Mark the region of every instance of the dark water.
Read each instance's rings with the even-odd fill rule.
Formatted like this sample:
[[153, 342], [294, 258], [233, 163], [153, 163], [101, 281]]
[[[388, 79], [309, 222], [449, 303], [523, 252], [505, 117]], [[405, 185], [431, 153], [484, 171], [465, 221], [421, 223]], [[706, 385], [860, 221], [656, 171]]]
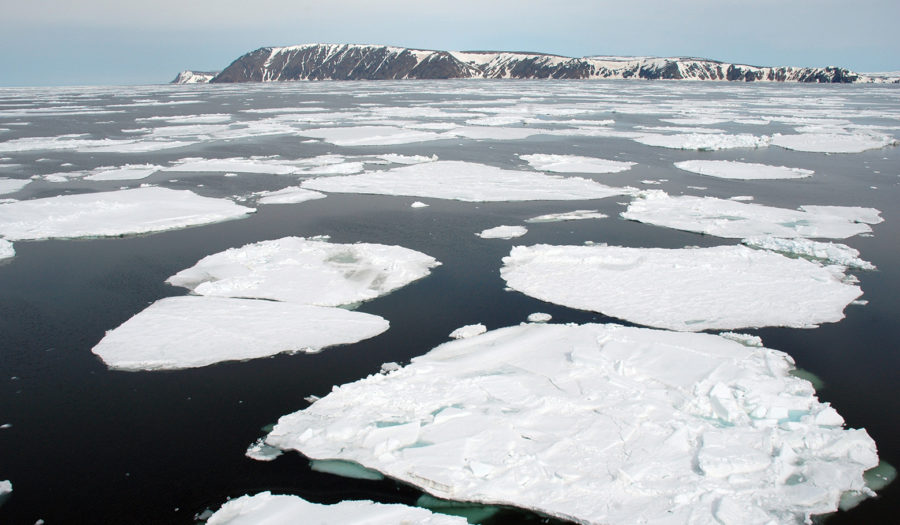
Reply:
[[[491, 329], [521, 323], [530, 312], [552, 313], [555, 322], [606, 322], [604, 316], [545, 303], [506, 289], [499, 275], [500, 262], [513, 244], [606, 242], [612, 245], [674, 247], [734, 244], [726, 240], [625, 221], [617, 217], [627, 197], [590, 201], [507, 203], [470, 203], [414, 198], [331, 194], [328, 198], [300, 204], [263, 206], [248, 219], [140, 237], [15, 243], [16, 257], [0, 265], [0, 424], [12, 425], [0, 430], [0, 479], [11, 479], [15, 492], [0, 509], [0, 523], [192, 523], [197, 513], [219, 507], [227, 498], [267, 490], [327, 502], [361, 498], [413, 504], [420, 492], [394, 483], [352, 480], [311, 471], [301, 456], [289, 453], [268, 464], [245, 458], [244, 451], [278, 417], [307, 406], [305, 399], [378, 371], [382, 362], [404, 362], [447, 340], [447, 334], [459, 326], [481, 322]], [[68, 150], [0, 152], [0, 175], [13, 178], [131, 163], [164, 164], [185, 157], [219, 158], [258, 155], [304, 158], [331, 152], [350, 156], [386, 153], [422, 154], [507, 167], [523, 167], [517, 153], [552, 153], [586, 155], [638, 162], [630, 172], [594, 176], [613, 186], [638, 185], [644, 179], [668, 179], [656, 187], [670, 192], [718, 196], [753, 195], [756, 203], [793, 208], [802, 204], [861, 205], [881, 209], [885, 222], [874, 227], [874, 235], [845, 240], [880, 270], [856, 273], [869, 305], [847, 307], [844, 321], [808, 330], [773, 328], [740, 331], [760, 335], [767, 346], [790, 353], [801, 367], [825, 381], [819, 397], [832, 404], [852, 428], [864, 427], [878, 444], [881, 460], [900, 466], [900, 433], [897, 373], [900, 368], [900, 279], [898, 246], [900, 218], [900, 152], [896, 146], [857, 154], [830, 155], [789, 151], [774, 147], [699, 153], [648, 147], [624, 138], [540, 136], [514, 141], [448, 140], [416, 144], [343, 148], [324, 143], [306, 143], [300, 134], [205, 141], [183, 148], [145, 153], [91, 153]], [[144, 373], [110, 371], [89, 351], [106, 333], [161, 297], [185, 294], [163, 281], [206, 255], [231, 247], [289, 235], [330, 235], [333, 241], [397, 244], [429, 254], [443, 263], [432, 275], [359, 308], [389, 319], [392, 329], [373, 339], [311, 355], [293, 355], [179, 371]], [[427, 82], [419, 83], [328, 83], [272, 86], [112, 88], [0, 91], [0, 140], [87, 133], [91, 138], [133, 138], [122, 130], [167, 124], [138, 118], [229, 112], [239, 122], [272, 116], [238, 112], [242, 109], [314, 106], [326, 111], [359, 112], [373, 104], [402, 108], [460, 100], [483, 100], [485, 105], [597, 103], [598, 112], [547, 119], [615, 119], [615, 130], [655, 124], [674, 114], [613, 114], [609, 104], [632, 101], [678, 106], [710, 100], [747, 112], [771, 99], [785, 98], [784, 115], [800, 109], [860, 113], [853, 123], [900, 127], [900, 89], [848, 86], [687, 86], [669, 83]], [[153, 183], [213, 196], [232, 196], [297, 184], [291, 176], [160, 173], [139, 181], [49, 183], [37, 180], [13, 197], [22, 199]], [[796, 181], [727, 181], [678, 171], [671, 163], [696, 158], [741, 160], [814, 169], [814, 178]], [[516, 224], [537, 214], [599, 208], [608, 219], [528, 225], [529, 233], [512, 241], [479, 239], [472, 234], [500, 224]], [[900, 507], [896, 483], [854, 509], [827, 517], [826, 524], [894, 523]], [[26, 104], [39, 108], [77, 106], [121, 113], [59, 115], [14, 114]], [[712, 124], [729, 131], [762, 134], [791, 131], [790, 125], [774, 122], [767, 126]], [[506, 510], [493, 523], [542, 522], [541, 516]], [[163, 102], [190, 100], [192, 104], [116, 107], [145, 99]], [[413, 200], [427, 201], [428, 209], [410, 209]], [[362, 124], [356, 116], [338, 118]]]

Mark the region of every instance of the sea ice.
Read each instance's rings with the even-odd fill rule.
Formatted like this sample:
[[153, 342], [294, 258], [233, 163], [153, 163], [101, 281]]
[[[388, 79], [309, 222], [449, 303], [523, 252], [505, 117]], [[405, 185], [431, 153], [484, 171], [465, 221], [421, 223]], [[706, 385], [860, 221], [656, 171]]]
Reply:
[[401, 167], [385, 171], [364, 173], [358, 175], [321, 178], [305, 181], [302, 187], [327, 192], [378, 194], [452, 199], [471, 202], [547, 200], [578, 200], [597, 199], [629, 193], [630, 190], [609, 187], [584, 178], [552, 176], [531, 172], [507, 170], [480, 164], [457, 161], [438, 161]]
[[170, 284], [187, 288], [200, 295], [278, 300], [323, 306], [347, 305], [377, 298], [425, 276], [440, 263], [426, 254], [398, 246], [365, 243], [340, 244], [319, 240], [294, 237], [284, 238], [250, 244], [205, 257], [192, 267], [178, 273], [166, 280]]
[[607, 218], [608, 216], [596, 210], [572, 210], [574, 211], [552, 214], [547, 214], [527, 219], [524, 222], [531, 223], [556, 222], [590, 219], [598, 219]]
[[446, 343], [391, 374], [377, 374], [336, 388], [304, 410], [282, 417], [265, 440], [268, 444], [316, 459], [337, 459], [359, 463], [446, 499], [515, 506], [586, 524], [757, 523], [803, 523], [811, 515], [835, 511], [842, 492], [869, 494], [862, 472], [878, 464], [875, 444], [864, 430], [843, 429], [843, 419], [826, 403], [819, 402], [810, 383], [789, 374], [794, 364], [787, 354], [766, 348], [748, 347], [714, 335], [672, 332], [610, 325], [525, 324]]
[[786, 135], [777, 134], [772, 137], [772, 144], [787, 149], [806, 152], [837, 153], [856, 153], [897, 144], [897, 140], [891, 136], [861, 133], [848, 134], [844, 133], [802, 133], [804, 134]]
[[758, 148], [768, 146], [770, 137], [745, 134], [734, 135], [722, 134], [689, 133], [669, 135], [657, 134], [645, 134], [633, 139], [643, 144], [674, 149], [709, 151], [737, 148]]
[[12, 243], [4, 239], [0, 239], [0, 260], [15, 257], [15, 252], [14, 247]]
[[410, 207], [415, 208], [421, 208], [428, 207], [429, 205], [420, 201], [414, 201], [410, 206]]
[[0, 236], [10, 240], [32, 240], [58, 238], [98, 237], [150, 233], [182, 228], [244, 217], [256, 210], [238, 205], [229, 200], [203, 197], [186, 190], [175, 190], [157, 187], [143, 187], [134, 189], [106, 192], [68, 195], [14, 202], [0, 205]]
[[382, 154], [376, 157], [390, 163], [393, 163], [407, 165], [437, 161], [438, 157], [434, 155], [429, 156], [419, 155]]
[[360, 501], [344, 501], [330, 505], [311, 503], [297, 496], [287, 495], [274, 495], [267, 491], [252, 496], [246, 495], [228, 501], [206, 521], [207, 525], [293, 525], [301, 523], [315, 525], [467, 525], [466, 518], [433, 513], [426, 509], [396, 504], [382, 504], [366, 500]]
[[680, 196], [673, 197], [660, 190], [643, 192], [630, 203], [626, 211], [621, 213], [622, 218], [666, 227], [730, 238], [745, 238], [761, 236], [824, 238], [840, 239], [871, 231], [869, 224], [876, 224], [882, 221], [879, 210], [870, 208], [827, 206], [801, 206], [799, 210], [785, 209], [710, 197]]
[[519, 157], [527, 162], [536, 170], [560, 173], [587, 173], [600, 174], [621, 172], [629, 169], [636, 163], [610, 160], [599, 158], [568, 155], [534, 154], [529, 155], [519, 155]]
[[163, 170], [163, 166], [147, 164], [135, 165], [127, 164], [120, 167], [106, 167], [98, 168], [89, 175], [83, 178], [86, 180], [105, 181], [110, 180], [129, 180], [142, 179], [147, 177], [158, 171]]
[[752, 180], [763, 179], [792, 179], [808, 177], [813, 175], [814, 171], [798, 168], [720, 160], [692, 160], [673, 163], [677, 168], [698, 174], [728, 179]]
[[753, 248], [762, 249], [819, 261], [830, 264], [835, 264], [851, 268], [866, 270], [872, 270], [877, 269], [873, 264], [860, 258], [858, 250], [844, 244], [828, 242], [822, 242], [805, 239], [789, 239], [767, 236], [765, 237], [755, 237], [741, 240], [742, 244]]
[[536, 246], [514, 246], [509, 256], [504, 258], [501, 276], [510, 288], [548, 302], [600, 313], [642, 325], [681, 331], [773, 326], [808, 328], [842, 319], [844, 307], [863, 294], [860, 288], [844, 282], [845, 276], [839, 267], [827, 267], [802, 259], [793, 259], [771, 252], [755, 250], [742, 246], [721, 246], [710, 248], [666, 249], [656, 248], [629, 248], [597, 245], [585, 246]]
[[216, 159], [186, 158], [178, 161], [171, 167], [167, 168], [167, 171], [192, 172], [227, 172], [273, 174], [282, 175], [293, 174], [299, 170], [298, 166], [289, 165], [285, 162], [267, 158], [236, 158]]
[[0, 195], [12, 193], [16, 192], [20, 190], [32, 181], [29, 179], [18, 179], [0, 178]]
[[527, 321], [534, 323], [541, 323], [548, 322], [553, 319], [550, 314], [539, 312], [535, 312], [527, 316]]
[[258, 197], [257, 204], [265, 205], [270, 204], [280, 204], [299, 203], [323, 198], [327, 197], [324, 194], [306, 189], [297, 186], [295, 187], [288, 187], [280, 190], [260, 192], [256, 194]]
[[481, 232], [476, 234], [478, 236], [485, 239], [510, 239], [519, 237], [527, 233], [527, 228], [520, 226], [501, 225], [493, 228], [486, 229]]
[[438, 140], [446, 137], [430, 131], [420, 131], [392, 126], [358, 126], [354, 127], [341, 127], [309, 129], [298, 132], [301, 136], [317, 138], [338, 146], [354, 146], [391, 145]]
[[473, 337], [484, 333], [488, 330], [484, 324], [476, 324], [463, 326], [452, 331], [448, 336], [454, 339], [463, 339]]
[[347, 310], [273, 301], [216, 297], [182, 296], [159, 300], [107, 334], [92, 350], [111, 368], [126, 370], [153, 370], [194, 368], [231, 360], [245, 360], [270, 356], [285, 352], [317, 352], [328, 346], [353, 343], [376, 336], [389, 328], [388, 322], [381, 317]]

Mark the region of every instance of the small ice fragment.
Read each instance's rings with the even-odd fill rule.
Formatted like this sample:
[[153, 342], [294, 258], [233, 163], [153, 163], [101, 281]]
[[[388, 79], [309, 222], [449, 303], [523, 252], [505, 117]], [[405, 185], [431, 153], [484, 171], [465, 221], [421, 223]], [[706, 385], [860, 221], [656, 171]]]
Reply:
[[456, 329], [449, 334], [449, 337], [456, 339], [463, 339], [473, 337], [484, 333], [488, 330], [484, 324], [477, 324], [467, 325]]
[[386, 374], [398, 370], [403, 367], [395, 362], [386, 362], [381, 365], [380, 370], [381, 373]]
[[354, 462], [338, 460], [319, 460], [311, 459], [310, 464], [311, 470], [319, 472], [332, 474], [343, 477], [355, 479], [376, 480], [383, 480], [385, 476], [376, 470], [366, 468]]
[[763, 347], [763, 342], [761, 337], [752, 335], [733, 332], [723, 332], [718, 334], [719, 336], [739, 343], [745, 346], [752, 347]]
[[485, 239], [510, 239], [519, 237], [527, 233], [527, 228], [520, 226], [515, 226], [504, 225], [486, 229], [481, 232], [476, 234], [478, 236]]
[[572, 210], [574, 211], [554, 214], [547, 214], [534, 217], [525, 220], [526, 223], [556, 222], [591, 219], [598, 219], [607, 218], [608, 216], [596, 210]]
[[4, 239], [0, 239], [0, 260], [15, 257], [15, 251], [14, 247], [12, 243]]
[[163, 170], [163, 166], [147, 164], [133, 165], [128, 164], [118, 167], [103, 167], [93, 170], [91, 174], [84, 177], [85, 180], [103, 181], [118, 180], [129, 180], [142, 179], [147, 177], [158, 171]]
[[259, 197], [256, 203], [265, 205], [272, 204], [283, 204], [298, 203], [325, 198], [327, 196], [319, 192], [304, 189], [298, 186], [272, 191], [259, 192], [255, 194]]
[[259, 461], [263, 461], [265, 462], [272, 461], [284, 453], [279, 449], [266, 444], [263, 438], [260, 438], [248, 447], [245, 455], [250, 458]]
[[383, 154], [376, 157], [391, 163], [402, 164], [406, 165], [437, 161], [438, 159], [437, 155], [426, 156], [420, 155]]
[[534, 323], [544, 323], [548, 322], [553, 318], [550, 314], [538, 312], [528, 314], [527, 319], [528, 321]]
[[729, 200], [736, 201], [753, 201], [755, 197], [751, 196], [742, 195], [738, 196], [734, 196], [729, 198]]
[[420, 201], [415, 201], [409, 206], [412, 208], [421, 208], [428, 207], [429, 205]]
[[31, 179], [12, 179], [0, 177], [0, 195], [12, 193], [16, 192], [20, 190], [31, 182]]
[[801, 257], [830, 264], [836, 264], [850, 268], [866, 270], [876, 270], [875, 266], [869, 262], [861, 259], [858, 250], [844, 244], [829, 242], [823, 242], [806, 239], [788, 239], [769, 236], [765, 237], [754, 237], [741, 240], [742, 244], [752, 248], [768, 250], [793, 256]]
[[535, 170], [559, 173], [583, 173], [602, 174], [622, 172], [631, 168], [636, 163], [610, 160], [599, 158], [568, 155], [533, 154], [529, 155], [520, 155], [520, 159], [526, 160]]

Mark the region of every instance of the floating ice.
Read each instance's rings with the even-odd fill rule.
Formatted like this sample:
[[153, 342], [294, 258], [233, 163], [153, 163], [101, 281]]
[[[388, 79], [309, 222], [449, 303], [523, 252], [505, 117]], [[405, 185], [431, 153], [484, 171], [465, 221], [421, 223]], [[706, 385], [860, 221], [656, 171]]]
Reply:
[[476, 140], [521, 140], [536, 135], [545, 133], [549, 130], [545, 130], [534, 128], [491, 127], [477, 126], [465, 126], [452, 129], [444, 133], [442, 138], [447, 138], [458, 137]]
[[12, 243], [4, 239], [0, 239], [0, 260], [15, 257], [15, 252], [14, 247]]
[[91, 175], [86, 176], [84, 180], [94, 180], [98, 181], [115, 180], [132, 180], [145, 178], [165, 168], [162, 166], [147, 164], [135, 165], [127, 164], [120, 167], [105, 167], [94, 170]]
[[673, 198], [661, 190], [643, 192], [630, 203], [626, 211], [621, 213], [622, 218], [666, 227], [730, 238], [744, 238], [760, 236], [827, 238], [845, 238], [872, 231], [869, 224], [876, 224], [882, 221], [879, 210], [870, 208], [827, 206], [801, 206], [799, 210], [792, 210], [710, 197], [678, 196]]
[[127, 370], [154, 370], [195, 368], [224, 361], [256, 359], [286, 352], [317, 352], [328, 346], [353, 343], [376, 336], [388, 329], [388, 322], [381, 317], [349, 310], [263, 300], [184, 296], [159, 300], [107, 334], [92, 350], [111, 368]]
[[127, 190], [69, 195], [14, 202], [0, 205], [0, 235], [9, 240], [31, 240], [57, 238], [100, 237], [150, 233], [182, 228], [244, 217], [256, 210], [238, 205], [229, 200], [203, 197], [186, 190], [175, 190], [157, 187], [142, 187]]
[[439, 134], [428, 131], [421, 131], [391, 126], [358, 126], [356, 127], [341, 127], [309, 129], [298, 132], [302, 136], [318, 138], [335, 145], [344, 146], [393, 145], [436, 140], [446, 138]]
[[437, 161], [438, 157], [435, 155], [428, 156], [420, 155], [385, 154], [377, 156], [377, 158], [393, 163], [407, 165]]
[[897, 144], [897, 140], [891, 136], [861, 133], [848, 134], [842, 133], [802, 133], [804, 134], [788, 135], [775, 134], [772, 138], [772, 144], [787, 149], [806, 152], [837, 153], [856, 153]]
[[397, 504], [383, 504], [370, 501], [344, 501], [331, 505], [324, 505], [309, 502], [297, 496], [287, 495], [273, 495], [267, 491], [252, 496], [246, 495], [228, 501], [206, 521], [207, 525], [294, 525], [300, 523], [320, 525], [399, 525], [410, 524], [433, 525], [467, 525], [465, 518], [433, 513], [425, 509]]
[[16, 192], [20, 190], [25, 186], [31, 182], [30, 179], [18, 179], [0, 178], [0, 195], [12, 193]]
[[194, 143], [192, 142], [164, 140], [151, 141], [143, 140], [88, 139], [86, 135], [64, 135], [55, 137], [27, 137], [0, 142], [0, 152], [23, 152], [49, 150], [75, 150], [83, 152], [134, 153], [155, 151], [186, 146]]
[[828, 242], [820, 242], [807, 239], [787, 239], [768, 236], [769, 237], [755, 237], [741, 240], [742, 244], [753, 248], [762, 249], [819, 261], [831, 264], [836, 264], [851, 268], [870, 270], [876, 269], [873, 264], [860, 258], [858, 250], [844, 244]]
[[398, 246], [362, 243], [352, 244], [336, 244], [325, 241], [295, 237], [287, 237], [276, 240], [264, 241], [235, 248], [205, 257], [192, 267], [178, 273], [167, 280], [170, 284], [187, 288], [200, 295], [278, 300], [325, 306], [345, 305], [373, 299], [426, 276], [440, 263], [431, 257], [419, 252]]
[[534, 323], [541, 323], [548, 322], [553, 319], [550, 314], [538, 312], [527, 315], [527, 321]]
[[723, 134], [690, 133], [686, 134], [665, 135], [661, 134], [645, 134], [633, 139], [643, 144], [674, 149], [709, 151], [737, 148], [755, 148], [764, 147], [769, 144], [770, 138], [765, 136], [758, 136], [746, 134], [733, 135]]
[[322, 178], [305, 181], [302, 187], [327, 192], [380, 194], [451, 199], [473, 202], [496, 201], [565, 200], [596, 199], [625, 194], [628, 190], [610, 187], [583, 178], [550, 176], [532, 172], [506, 170], [490, 166], [460, 161], [438, 161], [429, 163], [401, 167], [381, 172], [370, 172], [358, 175]]
[[537, 170], [561, 173], [589, 173], [600, 174], [621, 172], [629, 169], [636, 163], [610, 160], [600, 158], [566, 155], [534, 154], [530, 155], [519, 155], [519, 157], [527, 162]]
[[294, 173], [300, 169], [296, 166], [289, 165], [284, 162], [266, 158], [236, 158], [216, 159], [186, 158], [180, 160], [166, 171], [195, 172], [227, 172], [250, 173], [272, 174], [285, 175]]
[[282, 455], [283, 451], [274, 447], [267, 445], [261, 437], [257, 441], [250, 445], [245, 453], [246, 456], [257, 461], [261, 461], [266, 462], [271, 461]]
[[691, 160], [673, 163], [677, 168], [698, 174], [728, 179], [752, 180], [763, 179], [792, 179], [810, 177], [815, 172], [806, 169], [731, 161], [717, 160]]
[[484, 333], [488, 330], [484, 324], [478, 323], [480, 324], [467, 325], [456, 329], [449, 334], [449, 337], [456, 339], [463, 339], [473, 337]]
[[12, 493], [13, 489], [12, 484], [9, 480], [0, 480], [0, 504], [1, 506]]
[[489, 239], [510, 239], [519, 237], [527, 233], [527, 228], [520, 226], [501, 225], [493, 228], [486, 229], [476, 235], [482, 238]]
[[511, 505], [582, 523], [598, 524], [729, 523], [803, 523], [810, 515], [835, 511], [842, 492], [866, 492], [862, 472], [878, 463], [875, 444], [864, 430], [842, 429], [843, 420], [828, 404], [817, 401], [810, 383], [789, 375], [793, 362], [787, 354], [764, 348], [751, 348], [714, 335], [681, 333], [608, 325], [526, 324], [444, 344], [389, 375], [378, 374], [337, 388], [306, 409], [281, 418], [265, 441], [284, 450], [297, 450], [311, 458], [348, 460], [417, 486], [438, 497], [461, 501]]
[[279, 190], [262, 192], [256, 194], [259, 198], [256, 203], [263, 205], [270, 204], [278, 204], [299, 203], [323, 198], [327, 197], [324, 194], [306, 189], [297, 186], [295, 187], [290, 187]]
[[415, 208], [421, 208], [428, 207], [429, 205], [420, 201], [414, 201], [410, 206], [410, 207]]
[[524, 221], [530, 223], [555, 222], [590, 219], [598, 219], [607, 218], [608, 216], [596, 210], [572, 210], [574, 211], [554, 214], [547, 214], [527, 219]]
[[844, 282], [845, 276], [838, 267], [826, 268], [812, 262], [739, 246], [726, 246], [698, 249], [629, 248], [596, 245], [588, 246], [536, 246], [516, 246], [503, 261], [501, 276], [510, 288], [542, 300], [570, 307], [593, 311], [642, 325], [684, 331], [748, 327], [781, 326], [809, 328], [825, 322], [836, 322], [843, 318], [843, 308], [862, 294], [861, 288]]

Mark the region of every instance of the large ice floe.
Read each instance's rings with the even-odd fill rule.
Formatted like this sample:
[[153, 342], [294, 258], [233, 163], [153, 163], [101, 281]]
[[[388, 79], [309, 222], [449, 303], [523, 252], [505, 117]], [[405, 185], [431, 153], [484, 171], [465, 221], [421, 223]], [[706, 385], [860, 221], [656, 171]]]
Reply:
[[200, 367], [223, 361], [255, 359], [285, 352], [317, 352], [328, 346], [352, 343], [378, 335], [388, 329], [389, 323], [381, 317], [339, 308], [326, 308], [294, 303], [215, 297], [184, 296], [167, 298], [156, 302], [107, 334], [92, 350], [111, 368], [126, 370], [156, 370]]
[[57, 238], [99, 237], [149, 233], [182, 228], [244, 217], [256, 210], [240, 206], [229, 200], [203, 197], [187, 190], [175, 190], [158, 187], [143, 187], [129, 190], [68, 195], [13, 202], [0, 205], [0, 236], [10, 240], [31, 240]]
[[897, 140], [890, 136], [878, 134], [856, 133], [802, 133], [789, 135], [775, 134], [771, 140], [771, 144], [787, 149], [806, 152], [833, 153], [858, 153], [897, 144]]
[[804, 169], [733, 161], [719, 160], [690, 160], [673, 163], [677, 168], [698, 174], [728, 179], [750, 180], [775, 179], [792, 179], [808, 177], [813, 175], [814, 171]]
[[883, 222], [879, 210], [871, 208], [832, 206], [802, 206], [797, 210], [786, 209], [711, 197], [671, 196], [660, 190], [649, 190], [642, 193], [630, 203], [626, 211], [621, 213], [622, 218], [655, 225], [729, 238], [744, 238], [760, 236], [823, 238], [841, 239], [872, 231], [869, 225]]
[[689, 133], [672, 135], [656, 134], [646, 134], [633, 139], [638, 142], [646, 145], [676, 149], [709, 151], [738, 148], [758, 148], [767, 146], [770, 141], [770, 137], [745, 134], [732, 135], [728, 134]]
[[458, 161], [437, 161], [428, 163], [405, 166], [385, 171], [372, 172], [348, 176], [339, 176], [307, 180], [301, 184], [304, 188], [327, 192], [374, 194], [439, 198], [474, 202], [497, 201], [565, 200], [597, 199], [626, 194], [630, 190], [606, 186], [585, 178], [553, 176], [531, 172], [508, 170], [480, 164]]
[[501, 275], [510, 288], [542, 300], [570, 307], [593, 311], [642, 325], [681, 331], [773, 326], [807, 328], [842, 319], [844, 308], [862, 294], [860, 287], [846, 283], [842, 267], [824, 267], [813, 262], [740, 246], [677, 249], [616, 247], [612, 246], [536, 246], [515, 246], [504, 260]]
[[842, 417], [828, 405], [817, 400], [811, 384], [790, 374], [794, 364], [787, 354], [766, 348], [745, 346], [718, 336], [595, 324], [583, 325], [524, 324], [441, 345], [401, 369], [337, 387], [304, 410], [282, 417], [265, 440], [269, 445], [300, 452], [313, 459], [338, 459], [357, 463], [446, 499], [517, 506], [586, 524], [739, 524], [803, 523], [812, 515], [836, 511], [842, 492], [869, 494], [862, 473], [878, 464], [875, 444], [864, 430], [844, 429]]
[[587, 173], [600, 174], [621, 172], [630, 169], [635, 163], [580, 156], [544, 154], [519, 155], [519, 157], [537, 170], [561, 173]]
[[466, 525], [466, 518], [433, 513], [426, 509], [397, 504], [383, 504], [365, 500], [359, 501], [344, 501], [331, 505], [311, 503], [297, 496], [285, 495], [274, 495], [267, 491], [254, 495], [247, 495], [228, 501], [206, 521], [207, 525], [294, 525], [298, 524], [327, 525]]
[[184, 287], [199, 295], [266, 299], [324, 306], [335, 306], [351, 304], [376, 298], [426, 276], [440, 263], [426, 254], [399, 246], [364, 243], [348, 244], [331, 243], [325, 240], [294, 237], [284, 238], [250, 244], [205, 257], [192, 267], [178, 273], [167, 280], [169, 284]]

